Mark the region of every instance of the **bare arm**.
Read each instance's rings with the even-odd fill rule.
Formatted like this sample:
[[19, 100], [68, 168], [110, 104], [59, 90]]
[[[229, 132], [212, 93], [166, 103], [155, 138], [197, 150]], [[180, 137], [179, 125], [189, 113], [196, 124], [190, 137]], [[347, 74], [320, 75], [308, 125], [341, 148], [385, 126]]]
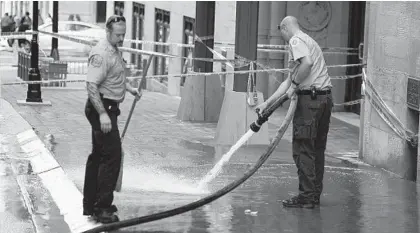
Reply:
[[273, 95], [266, 100], [266, 102], [269, 106], [270, 104], [270, 103], [278, 99], [284, 94], [286, 93], [289, 88], [291, 84], [290, 74], [289, 73], [289, 77], [281, 83], [277, 90], [276, 91]]
[[313, 66], [313, 62], [311, 58], [308, 56], [306, 56], [300, 59], [301, 62], [297, 69], [297, 73], [294, 81], [299, 84], [303, 82], [309, 75], [312, 67]]
[[101, 99], [98, 88], [97, 83], [87, 82], [87, 88], [88, 96], [95, 109], [96, 109], [99, 114], [100, 115], [106, 112], [106, 111], [101, 100]]

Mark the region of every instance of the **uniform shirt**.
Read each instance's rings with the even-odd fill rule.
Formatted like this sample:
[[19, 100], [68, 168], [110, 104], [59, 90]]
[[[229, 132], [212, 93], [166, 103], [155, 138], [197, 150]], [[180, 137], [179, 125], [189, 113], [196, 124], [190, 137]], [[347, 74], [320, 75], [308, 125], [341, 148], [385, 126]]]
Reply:
[[316, 41], [306, 34], [300, 31], [290, 39], [289, 44], [289, 68], [294, 66], [291, 76], [293, 81], [297, 74], [297, 66], [301, 62], [298, 60], [308, 55], [312, 59], [313, 65], [310, 71], [309, 76], [305, 78], [303, 82], [299, 84], [299, 90], [305, 90], [310, 89], [312, 85], [318, 90], [323, 90], [332, 88], [331, 82], [321, 48], [319, 46]]
[[118, 102], [122, 102], [125, 96], [126, 88], [125, 64], [117, 48], [113, 46], [105, 39], [99, 42], [92, 49], [89, 56], [88, 68], [87, 77], [87, 82], [97, 83], [99, 92], [103, 94], [103, 97], [109, 99], [114, 100]]

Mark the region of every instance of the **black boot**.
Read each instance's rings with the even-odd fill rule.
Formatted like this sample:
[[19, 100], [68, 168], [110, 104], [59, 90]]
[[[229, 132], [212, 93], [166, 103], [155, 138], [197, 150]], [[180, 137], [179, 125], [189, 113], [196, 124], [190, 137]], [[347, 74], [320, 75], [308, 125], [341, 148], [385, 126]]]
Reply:
[[93, 216], [92, 216], [95, 221], [106, 224], [108, 223], [117, 222], [119, 221], [119, 217], [114, 213], [117, 212], [117, 209], [115, 205], [110, 206], [112, 207], [106, 208], [101, 208], [95, 207], [94, 210]]
[[298, 195], [286, 200], [283, 201], [283, 205], [284, 207], [295, 208], [306, 208], [311, 209], [315, 207], [314, 201], [313, 200], [309, 200], [299, 195]]

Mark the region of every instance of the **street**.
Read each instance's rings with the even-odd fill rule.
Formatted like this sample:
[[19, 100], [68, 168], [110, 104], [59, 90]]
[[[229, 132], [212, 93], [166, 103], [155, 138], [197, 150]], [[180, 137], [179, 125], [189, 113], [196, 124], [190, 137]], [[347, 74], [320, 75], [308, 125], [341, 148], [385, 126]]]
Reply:
[[[249, 180], [232, 192], [208, 205], [184, 214], [149, 223], [122, 229], [115, 232], [201, 232], [216, 233], [271, 232], [322, 233], [335, 232], [362, 233], [369, 232], [419, 232], [419, 185], [396, 177], [385, 171], [365, 165], [348, 164], [337, 157], [352, 153], [357, 150], [358, 133], [333, 118], [328, 143], [324, 190], [320, 206], [312, 210], [283, 208], [281, 201], [297, 193], [298, 188], [296, 168], [292, 158], [290, 128], [266, 164]], [[175, 117], [180, 98], [146, 91], [134, 112], [123, 146], [125, 154], [122, 193], [115, 193], [115, 203], [119, 210], [118, 214], [121, 220], [157, 213], [195, 201], [204, 195], [196, 192], [196, 184], [213, 166], [229, 148], [213, 145], [216, 123], [193, 123], [180, 121]], [[52, 106], [17, 106], [17, 100], [26, 98], [26, 85], [1, 86], [1, 98], [8, 102], [34, 129], [50, 150], [67, 175], [82, 193], [85, 163], [91, 148], [90, 127], [84, 115], [85, 90], [42, 88], [42, 98], [52, 102]], [[265, 150], [266, 146], [246, 146], [237, 151], [221, 174], [209, 186], [212, 193], [238, 178], [254, 164]], [[0, 209], [3, 213], [2, 200], [12, 201], [7, 193], [8, 187], [17, 185], [11, 181], [7, 184], [7, 165], [1, 162]], [[13, 211], [6, 211], [6, 215], [0, 214], [0, 232], [6, 232], [1, 227], [19, 222], [23, 229], [30, 226], [28, 218], [11, 218]], [[45, 210], [59, 229], [66, 229], [66, 223], [52, 202], [52, 208]], [[0, 66], [1, 83], [16, 81], [16, 68]], [[124, 126], [133, 98], [128, 95], [121, 107], [119, 122], [120, 132]], [[273, 137], [281, 121], [282, 112], [278, 112], [269, 122], [270, 137]], [[9, 151], [1, 154], [6, 162], [9, 158], [22, 156], [17, 152]], [[0, 122], [2, 126], [9, 124], [10, 120], [2, 116]], [[11, 55], [0, 51], [0, 57], [7, 57]], [[19, 210], [25, 210], [20, 200]]]

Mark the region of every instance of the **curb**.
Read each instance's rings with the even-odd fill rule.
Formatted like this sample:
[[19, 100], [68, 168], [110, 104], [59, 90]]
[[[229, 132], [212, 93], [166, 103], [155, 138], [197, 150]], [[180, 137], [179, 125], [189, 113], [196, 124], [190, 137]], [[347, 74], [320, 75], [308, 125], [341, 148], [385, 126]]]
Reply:
[[[29, 163], [29, 175], [36, 175], [40, 180], [42, 185], [49, 193], [53, 201], [60, 211], [60, 214], [64, 219], [72, 233], [77, 233], [91, 229], [101, 225], [90, 221], [88, 217], [82, 215], [82, 195], [75, 185], [67, 176], [62, 168], [54, 158], [53, 154], [49, 151], [44, 143], [36, 134], [34, 130], [26, 120], [14, 109], [10, 103], [5, 100], [0, 98], [2, 108], [2, 112], [12, 115], [15, 121], [15, 125], [20, 124], [19, 128], [24, 128], [25, 130], [15, 133], [18, 145], [25, 154], [25, 158]], [[24, 196], [25, 205], [31, 215], [31, 219], [33, 220], [37, 217], [32, 210], [35, 208], [31, 201], [26, 187], [20, 181], [19, 186]], [[33, 221], [35, 229], [38, 228]]]

